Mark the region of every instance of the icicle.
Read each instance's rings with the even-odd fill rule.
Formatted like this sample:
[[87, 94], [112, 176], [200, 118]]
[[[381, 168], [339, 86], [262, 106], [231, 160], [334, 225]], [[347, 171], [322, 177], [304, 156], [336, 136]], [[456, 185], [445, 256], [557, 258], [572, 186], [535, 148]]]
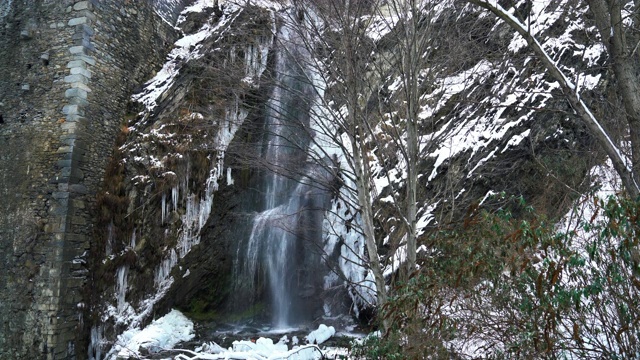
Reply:
[[161, 214], [162, 212], [161, 220], [161, 224], [163, 224], [165, 223], [166, 213], [166, 205], [167, 207], [166, 200], [166, 195], [163, 191], [161, 203]]
[[134, 229], [134, 230], [131, 237], [130, 246], [132, 250], [134, 250], [136, 246], [136, 229]]
[[172, 249], [169, 256], [163, 260], [160, 266], [156, 269], [155, 276], [155, 284], [160, 285], [168, 279], [172, 268], [176, 265], [178, 261], [178, 257], [176, 251]]
[[245, 52], [245, 72], [248, 78], [249, 77], [253, 77], [254, 69], [255, 71], [254, 62], [254, 46], [250, 45], [249, 45]]
[[90, 331], [90, 336], [89, 351], [88, 358], [91, 360], [102, 360], [102, 348], [104, 341], [104, 325], [94, 325]]
[[234, 179], [232, 177], [232, 170], [229, 166], [229, 168], [227, 168], [227, 186], [235, 185], [234, 184]]
[[114, 232], [114, 226], [113, 222], [110, 222], [107, 229], [107, 237], [105, 253], [107, 258], [110, 257], [113, 253]]
[[[172, 267], [176, 265], [179, 259], [184, 257], [194, 246], [200, 243], [200, 232], [205, 225], [210, 215], [213, 202], [213, 193], [219, 189], [219, 181], [224, 175], [224, 164], [225, 152], [234, 136], [250, 112], [244, 107], [240, 98], [236, 96], [225, 108], [225, 117], [214, 140], [214, 145], [218, 152], [216, 159], [212, 160], [210, 173], [207, 182], [204, 196], [201, 198], [193, 194], [189, 194], [190, 173], [187, 171], [183, 180], [179, 185], [172, 188], [171, 195], [171, 210], [166, 203], [167, 199], [163, 193], [162, 203], [162, 222], [164, 223], [170, 211], [177, 211], [181, 194], [187, 200], [183, 200], [185, 211], [182, 217], [182, 230], [179, 234], [178, 243], [169, 257], [165, 258], [160, 266], [156, 269], [155, 276], [156, 285], [160, 285], [168, 279]], [[257, 44], [249, 45], [246, 49], [244, 58], [246, 75], [256, 80], [266, 70], [268, 55], [273, 43], [273, 36], [259, 38]], [[231, 47], [228, 58], [224, 60], [224, 64], [236, 62], [236, 48]], [[227, 169], [227, 184], [232, 185], [231, 169]], [[191, 168], [188, 157], [187, 168]], [[273, 25], [275, 30], [275, 17]]]
[[127, 278], [129, 269], [129, 265], [123, 265], [118, 268], [116, 272], [116, 293], [117, 305], [118, 313], [121, 313], [125, 308], [125, 300], [127, 288]]
[[172, 188], [172, 204], [173, 206], [172, 210], [175, 211], [177, 210], [178, 206], [179, 189], [177, 185]]

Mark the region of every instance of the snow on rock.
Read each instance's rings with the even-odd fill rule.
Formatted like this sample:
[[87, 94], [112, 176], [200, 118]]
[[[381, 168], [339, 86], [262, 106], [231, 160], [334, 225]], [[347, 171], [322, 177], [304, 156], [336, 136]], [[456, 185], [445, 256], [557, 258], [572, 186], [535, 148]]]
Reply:
[[216, 353], [207, 353], [208, 348], [203, 347], [198, 351], [194, 352], [190, 351], [182, 350], [185, 354], [181, 354], [175, 357], [176, 360], [194, 360], [198, 359], [219, 360], [239, 359], [252, 360], [317, 360], [325, 358], [323, 351], [315, 345], [307, 345], [294, 348], [290, 351], [285, 344], [277, 343], [275, 345], [271, 339], [263, 338], [258, 338], [255, 343], [248, 341], [235, 341], [231, 349], [225, 350], [214, 344], [213, 349]]
[[218, 3], [218, 6], [223, 6], [225, 0], [219, 0], [215, 2], [212, 0], [199, 0], [191, 5], [186, 7], [180, 14], [178, 18], [176, 23], [179, 25], [187, 20], [187, 15], [191, 13], [200, 13], [210, 8], [214, 8], [216, 5], [215, 3]]
[[154, 321], [142, 330], [134, 329], [127, 331], [118, 337], [118, 342], [107, 356], [107, 359], [126, 358], [140, 358], [140, 350], [145, 349], [151, 353], [157, 352], [161, 350], [173, 348], [178, 343], [190, 340], [194, 338], [194, 328], [193, 323], [180, 312], [176, 310], [173, 310], [163, 317]]
[[196, 354], [197, 353], [216, 354], [218, 354], [227, 351], [227, 349], [223, 348], [219, 345], [214, 342], [208, 342], [210, 343], [205, 343], [195, 349]]
[[155, 77], [146, 83], [143, 91], [132, 98], [142, 103], [151, 111], [156, 107], [158, 101], [174, 83], [183, 65], [190, 60], [197, 59], [203, 56], [202, 49], [202, 42], [218, 31], [228, 28], [228, 25], [235, 20], [241, 11], [237, 5], [230, 5], [225, 7], [224, 13], [222, 17], [216, 24], [206, 23], [196, 33], [188, 35], [175, 42], [175, 48], [168, 54], [167, 61], [163, 67], [155, 76]]
[[[366, 268], [365, 257], [365, 242], [363, 236], [353, 228], [361, 223], [361, 217], [346, 199], [351, 195], [345, 187], [340, 189], [341, 195], [332, 205], [331, 211], [326, 212], [323, 224], [324, 250], [326, 254], [331, 254], [335, 251], [339, 252], [338, 266], [348, 282], [348, 291], [353, 301], [354, 311], [357, 316], [360, 307], [374, 306], [376, 302], [376, 287], [371, 270]], [[328, 275], [325, 279], [324, 289], [326, 290], [338, 285], [341, 279], [337, 276]]]
[[[175, 21], [175, 18], [179, 9], [183, 4], [184, 0], [154, 0], [153, 3], [154, 11], [167, 23], [173, 26]], [[212, 1], [210, 0], [200, 0], [203, 1]]]
[[233, 351], [240, 352], [252, 352], [266, 357], [274, 353], [284, 353], [288, 351], [287, 345], [279, 342], [274, 344], [272, 339], [266, 338], [258, 338], [255, 343], [248, 341], [235, 341], [233, 344]]
[[335, 327], [331, 326], [328, 327], [324, 324], [320, 324], [317, 330], [312, 331], [306, 338], [306, 341], [310, 344], [320, 344], [324, 342], [336, 334]]
[[[221, 18], [213, 17], [193, 34], [187, 35], [177, 41], [163, 68], [152, 80], [148, 82], [142, 92], [132, 97], [147, 107], [147, 112], [141, 120], [130, 128], [132, 141], [122, 146], [122, 150], [134, 157], [132, 162], [147, 168], [152, 168], [164, 177], [169, 177], [176, 183], [169, 193], [161, 193], [161, 223], [165, 224], [170, 214], [179, 214], [181, 227], [175, 247], [165, 249], [164, 257], [154, 271], [155, 285], [156, 291], [139, 302], [131, 303], [125, 301], [127, 286], [127, 273], [123, 270], [119, 271], [116, 290], [117, 306], [108, 306], [103, 316], [105, 322], [112, 318], [116, 324], [123, 325], [129, 330], [138, 328], [141, 322], [151, 314], [153, 307], [167, 292], [176, 280], [171, 274], [172, 270], [184, 256], [189, 253], [194, 246], [200, 243], [200, 233], [210, 214], [213, 203], [214, 193], [218, 190], [219, 180], [225, 178], [224, 166], [225, 151], [249, 112], [245, 107], [241, 95], [236, 95], [226, 106], [224, 117], [214, 119], [219, 126], [213, 138], [208, 138], [207, 145], [210, 149], [215, 149], [217, 153], [208, 157], [210, 168], [203, 193], [195, 193], [190, 190], [188, 180], [189, 174], [178, 176], [175, 172], [166, 170], [166, 162], [170, 159], [184, 158], [183, 154], [171, 153], [165, 156], [145, 151], [146, 147], [140, 143], [166, 144], [168, 148], [176, 146], [173, 124], [158, 122], [150, 130], [138, 125], [153, 117], [152, 113], [162, 98], [171, 92], [171, 88], [180, 77], [180, 69], [188, 62], [196, 60], [215, 49], [204, 42], [212, 36], [224, 37], [233, 26], [234, 21], [243, 10], [238, 4], [225, 4], [224, 13]], [[244, 58], [246, 75], [256, 82], [267, 66], [267, 56], [273, 40], [270, 36], [259, 38], [256, 44], [249, 44], [246, 53], [251, 55]], [[199, 0], [183, 12], [203, 11], [206, 7], [213, 6], [211, 1]], [[146, 175], [140, 175], [132, 178], [134, 185], [144, 185], [152, 179]], [[187, 115], [192, 120], [205, 120], [203, 114], [195, 112]], [[227, 168], [226, 179], [229, 185], [234, 182], [230, 172]], [[104, 343], [101, 339], [97, 339], [96, 344]], [[189, 270], [183, 276], [188, 276]]]

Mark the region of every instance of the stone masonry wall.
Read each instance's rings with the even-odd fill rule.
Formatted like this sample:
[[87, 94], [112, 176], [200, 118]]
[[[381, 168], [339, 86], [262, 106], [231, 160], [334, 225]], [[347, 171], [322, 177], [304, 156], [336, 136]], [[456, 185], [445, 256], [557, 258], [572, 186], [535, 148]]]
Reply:
[[105, 166], [127, 107], [129, 95], [157, 70], [177, 35], [174, 29], [153, 12], [153, 1], [109, 0], [0, 0], [0, 355], [0, 359], [63, 359], [86, 358], [86, 336], [83, 319], [85, 291], [90, 287], [85, 259], [91, 239], [95, 194], [101, 185]]

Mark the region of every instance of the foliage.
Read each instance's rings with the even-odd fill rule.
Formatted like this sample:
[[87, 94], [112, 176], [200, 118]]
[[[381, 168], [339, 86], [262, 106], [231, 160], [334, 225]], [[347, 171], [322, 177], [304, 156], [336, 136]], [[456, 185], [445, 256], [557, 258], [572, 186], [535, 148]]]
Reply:
[[406, 355], [404, 354], [397, 338], [398, 333], [393, 333], [391, 338], [381, 338], [375, 335], [364, 338], [362, 342], [354, 344], [351, 350], [352, 357], [357, 358], [362, 358], [374, 360], [385, 360], [406, 359]]
[[574, 212], [574, 218], [564, 224], [556, 225], [548, 221], [520, 201], [518, 212], [526, 215], [516, 220], [511, 211], [503, 210], [493, 213], [482, 211], [468, 217], [462, 226], [437, 231], [426, 240], [430, 253], [421, 260], [421, 270], [414, 274], [409, 281], [397, 287], [383, 312], [392, 325], [390, 330], [380, 341], [366, 343], [359, 354], [366, 356], [402, 345], [403, 358], [606, 358], [610, 359], [635, 358], [640, 354], [640, 299], [639, 202], [615, 197], [604, 199], [586, 196]]

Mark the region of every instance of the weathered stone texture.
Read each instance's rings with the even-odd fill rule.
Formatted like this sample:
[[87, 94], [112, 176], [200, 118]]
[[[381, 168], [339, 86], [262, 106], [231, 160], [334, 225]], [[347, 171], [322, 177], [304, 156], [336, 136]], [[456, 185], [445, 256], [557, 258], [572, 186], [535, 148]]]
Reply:
[[86, 357], [85, 331], [82, 316], [87, 272], [85, 258], [92, 230], [95, 194], [102, 181], [105, 165], [113, 148], [114, 136], [120, 125], [130, 93], [158, 68], [176, 35], [171, 27], [154, 13], [152, 1], [106, 0], [102, 1], [44, 0], [38, 1], [16, 0], [4, 3], [0, 23], [0, 180], [0, 359], [69, 359]]

